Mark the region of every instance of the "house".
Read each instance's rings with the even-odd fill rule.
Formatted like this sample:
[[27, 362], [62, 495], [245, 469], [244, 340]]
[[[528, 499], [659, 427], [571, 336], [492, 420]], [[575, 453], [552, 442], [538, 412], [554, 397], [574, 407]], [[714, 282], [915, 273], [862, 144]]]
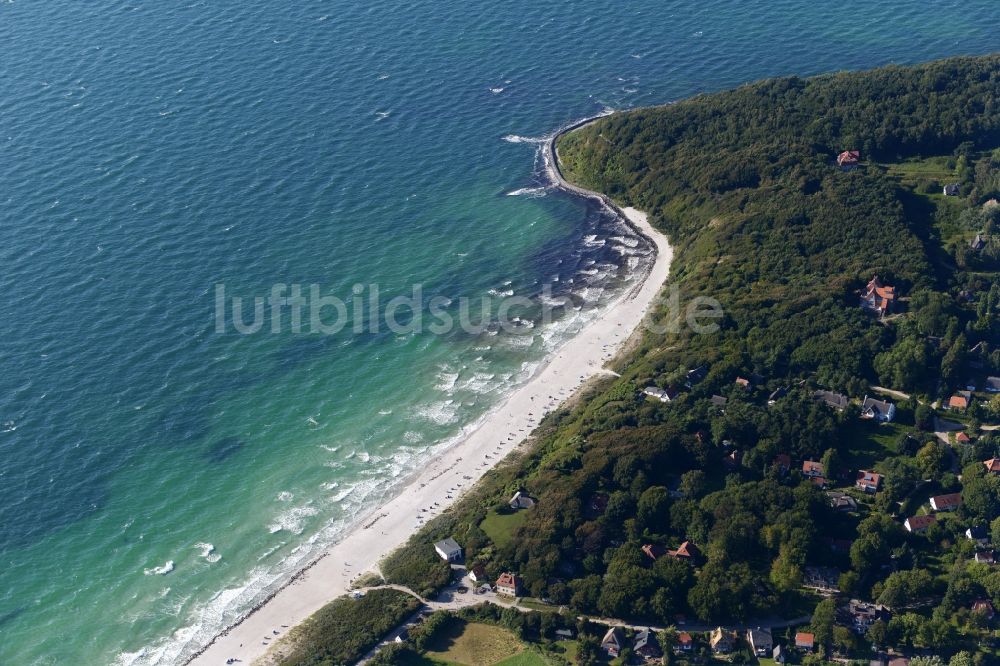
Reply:
[[980, 563], [992, 565], [996, 562], [995, 558], [995, 554], [993, 550], [983, 550], [976, 552], [974, 558], [975, 562]]
[[711, 650], [716, 654], [727, 654], [733, 651], [736, 645], [736, 634], [720, 627], [718, 627], [711, 632], [709, 643]]
[[853, 512], [857, 510], [857, 502], [849, 495], [845, 493], [837, 491], [830, 491], [826, 493], [831, 507], [838, 511]]
[[976, 525], [969, 528], [965, 531], [965, 536], [970, 540], [974, 541], [977, 545], [984, 546], [988, 545], [990, 541], [990, 536], [985, 526], [981, 525]]
[[700, 551], [694, 544], [689, 541], [685, 541], [675, 550], [668, 550], [667, 555], [671, 557], [688, 561], [693, 561], [700, 557]]
[[891, 422], [895, 416], [896, 408], [894, 404], [890, 402], [877, 400], [866, 395], [863, 401], [861, 409], [861, 418], [866, 419], [872, 419], [881, 422]]
[[648, 396], [656, 398], [662, 402], [669, 403], [677, 397], [678, 393], [674, 388], [661, 389], [655, 386], [649, 386], [643, 389], [643, 393]]
[[446, 561], [451, 562], [456, 562], [462, 559], [463, 552], [461, 547], [454, 539], [449, 537], [441, 541], [436, 542], [434, 545], [435, 550], [440, 557]]
[[685, 652], [689, 652], [693, 650], [694, 643], [691, 635], [687, 632], [680, 632], [677, 637], [677, 644], [674, 651]]
[[667, 549], [663, 546], [652, 544], [646, 544], [642, 546], [642, 552], [653, 561], [655, 561], [659, 558], [667, 554]]
[[803, 570], [803, 587], [812, 589], [823, 592], [839, 592], [839, 582], [840, 572], [832, 567], [812, 566], [806, 566]]
[[959, 183], [953, 183], [951, 184], [946, 184], [943, 188], [943, 196], [959, 196]]
[[774, 460], [773, 465], [776, 466], [778, 471], [781, 476], [787, 475], [790, 470], [792, 462], [791, 457], [787, 454], [782, 453], [777, 455]]
[[787, 658], [784, 650], [781, 645], [778, 645], [773, 648], [772, 654], [772, 658], [775, 663], [780, 664], [786, 664]]
[[797, 632], [795, 636], [795, 647], [800, 650], [811, 652], [814, 648], [815, 640], [814, 634], [805, 632]]
[[704, 379], [707, 374], [707, 368], [704, 366], [700, 366], [687, 372], [686, 377], [686, 385], [689, 389]]
[[931, 525], [936, 522], [936, 516], [932, 515], [924, 515], [920, 516], [914, 516], [906, 519], [903, 526], [910, 532], [916, 534], [921, 534], [927, 531]]
[[717, 408], [724, 409], [727, 403], [727, 398], [717, 395], [713, 395], [710, 400], [712, 405]]
[[975, 237], [970, 241], [969, 245], [972, 250], [976, 252], [979, 252], [985, 248], [987, 244], [981, 233], [977, 233]]
[[816, 478], [823, 477], [825, 473], [822, 463], [815, 461], [804, 461], [802, 465], [802, 474], [809, 478]]
[[767, 657], [771, 655], [773, 650], [773, 642], [771, 630], [758, 627], [747, 630], [747, 640], [755, 655], [759, 657]]
[[993, 474], [1000, 474], [1000, 458], [993, 458], [983, 462], [984, 466], [986, 467], [987, 471]]
[[1000, 377], [989, 376], [991, 377], [987, 377], [985, 385], [985, 390], [990, 393], [1000, 393]]
[[857, 473], [855, 485], [858, 489], [871, 494], [877, 493], [879, 489], [882, 478], [881, 474], [871, 471], [861, 470]]
[[568, 640], [572, 640], [574, 637], [574, 633], [572, 629], [557, 629], [554, 633], [558, 639]]
[[861, 157], [860, 151], [856, 150], [848, 150], [839, 154], [837, 158], [837, 166], [844, 170], [850, 170], [858, 167]]
[[959, 432], [956, 436], [956, 442], [962, 444], [967, 444], [971, 443], [972, 439], [967, 433], [963, 432]]
[[833, 392], [824, 390], [819, 390], [814, 392], [814, 399], [824, 402], [826, 405], [839, 411], [843, 411], [849, 404], [849, 399], [847, 396]]
[[496, 580], [496, 590], [497, 594], [512, 597], [521, 597], [522, 579], [513, 573], [505, 572]]
[[768, 405], [773, 405], [781, 398], [787, 395], [788, 389], [787, 387], [779, 387], [770, 394], [768, 398]]
[[481, 583], [487, 581], [487, 573], [484, 565], [480, 563], [476, 563], [469, 571], [469, 578], [476, 583]]
[[950, 397], [948, 403], [948, 409], [956, 411], [964, 411], [968, 408], [969, 402], [968, 398], [965, 395], [957, 394]]
[[513, 496], [509, 502], [510, 509], [516, 510], [527, 509], [532, 507], [536, 504], [535, 500], [523, 492], [518, 490]]
[[743, 453], [738, 450], [733, 450], [722, 459], [723, 465], [730, 470], [736, 470], [742, 465]]
[[618, 657], [624, 645], [624, 637], [620, 627], [612, 627], [605, 634], [601, 642], [601, 647], [609, 657], [614, 658]]
[[752, 388], [752, 384], [750, 380], [746, 378], [741, 377], [737, 377], [735, 381], [736, 384], [746, 390], [750, 390]]
[[971, 606], [971, 612], [983, 615], [988, 620], [992, 620], [995, 615], [995, 610], [990, 600], [986, 599], [980, 599], [973, 602]]
[[929, 501], [931, 508], [935, 511], [953, 511], [962, 505], [962, 499], [961, 494], [957, 493], [949, 494], [931, 497]]
[[995, 198], [991, 198], [982, 205], [982, 209], [985, 210], [998, 206], [1000, 206], [1000, 202]]
[[888, 611], [884, 606], [873, 604], [855, 599], [851, 599], [845, 609], [846, 613], [845, 624], [849, 624], [852, 630], [857, 634], [862, 635], [866, 634], [871, 625], [878, 620], [888, 621], [890, 615]]
[[820, 477], [810, 477], [809, 480], [810, 482], [821, 490], [825, 490], [828, 485], [828, 480], [824, 477], [818, 476]]
[[648, 661], [656, 660], [662, 657], [662, 652], [654, 633], [648, 628], [642, 628], [636, 635], [633, 647], [633, 652], [639, 655]]
[[409, 636], [408, 632], [406, 628], [403, 628], [393, 639], [395, 643], [404, 643], [409, 640]]
[[883, 284], [876, 274], [861, 292], [861, 299], [860, 303], [862, 308], [876, 314], [883, 316], [889, 314], [896, 301], [897, 293], [896, 295], [895, 287]]

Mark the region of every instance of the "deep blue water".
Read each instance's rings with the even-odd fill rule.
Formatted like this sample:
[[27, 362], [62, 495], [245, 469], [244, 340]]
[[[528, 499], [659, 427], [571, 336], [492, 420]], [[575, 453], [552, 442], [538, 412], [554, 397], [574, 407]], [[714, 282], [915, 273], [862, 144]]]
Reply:
[[265, 296], [274, 283], [314, 283], [345, 297], [354, 283], [377, 283], [387, 295], [406, 293], [412, 283], [449, 297], [511, 291], [530, 295], [555, 277], [595, 305], [616, 269], [609, 222], [585, 203], [537, 188], [537, 143], [520, 142], [602, 109], [660, 103], [773, 75], [815, 73], [994, 51], [993, 2], [727, 0], [545, 3], [333, 2], [15, 2], [0, 4], [0, 393], [0, 664], [175, 663], [328, 542], [360, 511], [387, 496], [403, 476], [503, 396], [591, 311], [586, 307], [559, 326], [524, 337], [393, 335], [216, 334], [213, 321], [215, 284], [243, 297]]

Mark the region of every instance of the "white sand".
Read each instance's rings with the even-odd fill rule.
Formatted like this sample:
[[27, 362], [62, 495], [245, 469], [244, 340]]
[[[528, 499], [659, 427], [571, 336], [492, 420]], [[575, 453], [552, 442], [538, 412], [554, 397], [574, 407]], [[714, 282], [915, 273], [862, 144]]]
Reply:
[[[643, 212], [627, 207], [624, 212], [632, 223], [657, 244], [656, 258], [641, 285], [624, 293], [597, 318], [559, 349], [535, 376], [486, 417], [475, 431], [435, 460], [394, 499], [375, 510], [339, 543], [331, 547], [322, 559], [239, 624], [217, 638], [202, 654], [188, 663], [215, 666], [237, 657], [246, 665], [265, 654], [264, 636], [273, 638], [268, 643], [277, 642], [273, 629], [285, 635], [281, 625], [295, 626], [330, 601], [349, 592], [351, 579], [365, 572], [375, 570], [380, 559], [401, 545], [424, 523], [419, 518], [439, 514], [496, 463], [521, 444], [545, 414], [558, 406], [591, 377], [607, 371], [603, 364], [618, 351], [640, 323], [667, 278], [673, 252], [665, 237], [650, 226]], [[559, 186], [581, 193], [585, 192], [565, 183], [557, 172], [552, 174]], [[433, 513], [421, 513], [422, 508], [429, 509], [437, 501]]]

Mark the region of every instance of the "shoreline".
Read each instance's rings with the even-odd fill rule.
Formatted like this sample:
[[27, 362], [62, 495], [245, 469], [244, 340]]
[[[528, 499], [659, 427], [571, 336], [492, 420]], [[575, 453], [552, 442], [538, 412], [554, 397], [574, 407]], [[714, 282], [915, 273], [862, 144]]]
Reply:
[[646, 273], [630, 288], [623, 291], [577, 334], [555, 350], [528, 381], [516, 389], [474, 425], [455, 444], [438, 454], [402, 485], [399, 494], [360, 517], [341, 540], [326, 549], [236, 622], [216, 635], [183, 663], [200, 665], [221, 664], [234, 657], [247, 665], [264, 656], [280, 637], [334, 599], [350, 592], [351, 581], [368, 572], [377, 571], [382, 558], [401, 546], [425, 524], [420, 509], [439, 503], [430, 518], [445, 511], [489, 471], [523, 445], [545, 415], [559, 408], [595, 376], [608, 373], [605, 363], [616, 355], [637, 330], [667, 278], [673, 252], [665, 236], [650, 226], [644, 213], [632, 208], [621, 209], [603, 194], [585, 190], [566, 181], [559, 168], [555, 145], [560, 136], [610, 114], [606, 113], [567, 125], [545, 141], [545, 170], [555, 188], [599, 201], [653, 249], [653, 259], [639, 267]]

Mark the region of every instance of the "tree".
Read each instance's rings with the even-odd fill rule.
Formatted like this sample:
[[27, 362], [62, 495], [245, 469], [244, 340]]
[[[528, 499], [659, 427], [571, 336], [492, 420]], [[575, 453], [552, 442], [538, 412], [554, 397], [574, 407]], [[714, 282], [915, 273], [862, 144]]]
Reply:
[[961, 651], [952, 656], [952, 657], [947, 666], [975, 666], [975, 664], [972, 655], [966, 651]]
[[887, 645], [888, 629], [886, 623], [880, 619], [871, 624], [866, 635], [870, 643], [876, 647], [883, 647]]
[[654, 486], [645, 490], [639, 498], [636, 517], [637, 527], [640, 532], [650, 532], [656, 534], [664, 533], [669, 525], [669, 518], [670, 498], [668, 488], [661, 486]]
[[902, 340], [888, 350], [877, 355], [873, 361], [873, 365], [881, 383], [886, 386], [902, 390], [913, 390], [918, 388], [926, 378], [928, 363], [928, 356], [926, 344], [921, 338], [911, 337]]
[[836, 613], [836, 601], [833, 599], [825, 599], [816, 605], [811, 622], [811, 627], [815, 637], [816, 642], [822, 645], [829, 645], [833, 639], [833, 630]]

